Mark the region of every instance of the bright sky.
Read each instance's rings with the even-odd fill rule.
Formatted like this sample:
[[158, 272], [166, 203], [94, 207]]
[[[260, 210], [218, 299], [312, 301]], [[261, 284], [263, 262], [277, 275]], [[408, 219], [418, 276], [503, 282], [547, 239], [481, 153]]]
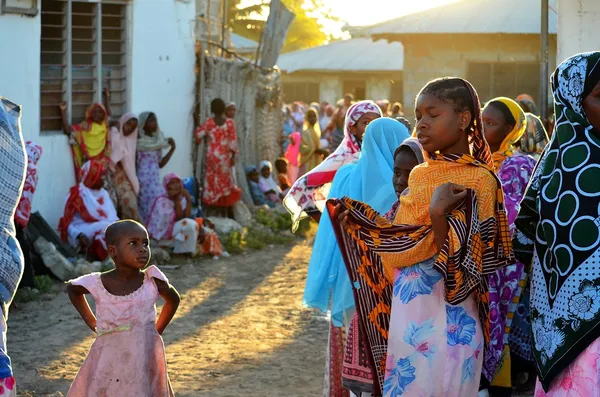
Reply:
[[369, 25], [396, 18], [403, 15], [439, 6], [457, 1], [458, 0], [323, 0], [324, 4], [332, 9], [334, 14], [338, 16], [352, 26]]

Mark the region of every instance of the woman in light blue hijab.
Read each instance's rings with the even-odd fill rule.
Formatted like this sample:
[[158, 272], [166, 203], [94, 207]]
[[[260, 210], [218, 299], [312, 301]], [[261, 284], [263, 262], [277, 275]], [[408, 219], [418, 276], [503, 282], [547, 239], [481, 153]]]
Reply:
[[[337, 171], [328, 198], [339, 198], [346, 197], [366, 203], [381, 214], [388, 211], [397, 198], [392, 182], [395, 150], [410, 136], [408, 129], [398, 121], [388, 118], [382, 118], [374, 121], [368, 126], [364, 135], [361, 154], [356, 164], [345, 165]], [[354, 308], [354, 298], [350, 281], [332, 226], [328, 213], [324, 211], [319, 224], [309, 267], [303, 302], [309, 307], [317, 308], [324, 312], [331, 309], [331, 318], [333, 325], [339, 327], [343, 325], [345, 311]]]

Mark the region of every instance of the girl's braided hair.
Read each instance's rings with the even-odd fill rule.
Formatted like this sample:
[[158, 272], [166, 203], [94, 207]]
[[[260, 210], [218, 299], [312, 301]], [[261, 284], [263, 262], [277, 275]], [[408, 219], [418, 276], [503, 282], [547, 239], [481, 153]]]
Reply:
[[428, 82], [419, 93], [418, 95], [430, 94], [443, 102], [453, 105], [456, 112], [470, 111], [471, 117], [471, 121], [466, 130], [469, 135], [469, 141], [471, 148], [472, 155], [481, 161], [486, 163], [493, 168], [493, 164], [490, 149], [485, 140], [483, 135], [481, 115], [481, 104], [477, 93], [471, 83], [464, 79], [456, 77], [443, 77]]

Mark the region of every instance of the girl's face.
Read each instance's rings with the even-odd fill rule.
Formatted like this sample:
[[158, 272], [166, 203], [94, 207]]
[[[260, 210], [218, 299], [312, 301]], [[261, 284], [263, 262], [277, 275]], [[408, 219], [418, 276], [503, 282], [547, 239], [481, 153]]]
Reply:
[[145, 229], [137, 225], [133, 225], [127, 230], [123, 231], [116, 244], [113, 254], [114, 261], [117, 266], [122, 266], [137, 269], [142, 269], [148, 264], [151, 254], [149, 243], [148, 235]]
[[424, 151], [433, 153], [438, 151], [443, 154], [456, 153], [469, 153], [468, 135], [465, 129], [470, 125], [472, 114], [468, 111], [457, 112], [453, 105], [442, 101], [433, 95], [429, 94], [421, 94], [417, 99], [415, 108], [416, 124], [415, 128], [419, 142], [423, 147]]
[[155, 115], [153, 114], [148, 117], [148, 118], [144, 127], [144, 131], [149, 134], [151, 135], [155, 133], [157, 131], [158, 127], [157, 119]]
[[105, 118], [105, 113], [100, 106], [95, 106], [93, 110], [91, 115], [92, 119], [93, 122], [99, 124], [103, 122]]
[[123, 128], [123, 134], [124, 136], [128, 136], [132, 134], [137, 128], [138, 124], [138, 120], [136, 118], [132, 118], [126, 122]]
[[597, 130], [595, 131], [600, 131], [600, 81], [598, 81], [595, 86], [587, 97], [583, 101], [583, 108], [591, 125]]
[[269, 178], [271, 174], [271, 171], [268, 166], [267, 168], [266, 166], [261, 169], [261, 175], [265, 178]]
[[310, 125], [315, 125], [317, 121], [317, 116], [315, 112], [308, 112], [307, 116], [307, 120]]
[[515, 126], [507, 124], [504, 114], [493, 105], [488, 105], [483, 109], [482, 118], [485, 138], [493, 152], [498, 151], [502, 143], [508, 134]]
[[409, 177], [412, 169], [418, 165], [418, 161], [416, 155], [409, 149], [405, 149], [403, 148], [394, 159], [393, 180], [393, 185], [398, 198], [408, 186]]
[[371, 113], [369, 112], [360, 117], [358, 121], [353, 125], [349, 127], [349, 132], [353, 135], [360, 141], [362, 141], [363, 136], [368, 125], [373, 121], [381, 117], [378, 113]]
[[180, 181], [176, 179], [172, 179], [167, 185], [167, 191], [169, 198], [174, 199], [180, 196], [182, 191], [182, 188], [181, 181]]

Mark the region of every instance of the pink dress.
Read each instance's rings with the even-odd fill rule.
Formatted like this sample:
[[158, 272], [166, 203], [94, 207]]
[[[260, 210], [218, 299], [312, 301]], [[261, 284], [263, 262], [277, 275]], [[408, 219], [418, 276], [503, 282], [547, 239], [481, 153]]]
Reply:
[[158, 289], [153, 278], [168, 282], [166, 277], [156, 266], [150, 266], [144, 271], [145, 275], [142, 286], [131, 294], [124, 296], [116, 296], [109, 293], [105, 288], [98, 273], [93, 273], [73, 280], [71, 284], [85, 287], [92, 295], [96, 303], [97, 329], [97, 338], [93, 344], [66, 397], [111, 396], [136, 396], [173, 397], [173, 392], [169, 382], [163, 341], [155, 326], [156, 312], [155, 303], [159, 296]]

